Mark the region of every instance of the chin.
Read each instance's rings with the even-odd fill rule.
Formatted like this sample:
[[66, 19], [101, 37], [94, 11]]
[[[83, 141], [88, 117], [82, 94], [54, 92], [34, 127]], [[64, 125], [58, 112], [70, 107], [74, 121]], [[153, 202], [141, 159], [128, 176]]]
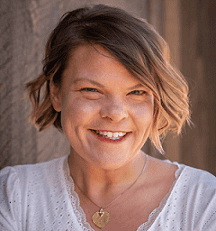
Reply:
[[122, 157], [117, 158], [115, 154], [115, 157], [109, 156], [106, 155], [106, 156], [100, 158], [94, 157], [96, 158], [91, 158], [91, 160], [90, 164], [95, 165], [100, 168], [104, 169], [105, 170], [113, 170], [118, 169], [126, 164], [129, 160], [129, 158], [125, 159], [126, 158], [120, 158]]

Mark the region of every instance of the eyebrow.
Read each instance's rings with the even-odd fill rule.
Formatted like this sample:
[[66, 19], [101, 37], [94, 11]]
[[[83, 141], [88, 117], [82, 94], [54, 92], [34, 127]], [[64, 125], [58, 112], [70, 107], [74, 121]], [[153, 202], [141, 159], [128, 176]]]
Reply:
[[[102, 88], [105, 88], [105, 86], [93, 80], [88, 79], [84, 78], [78, 78], [80, 79], [75, 79], [72, 84], [76, 84], [80, 82], [84, 82], [86, 81], [91, 83], [92, 84]], [[127, 89], [130, 90], [141, 87], [145, 87], [145, 85], [140, 83], [132, 87], [131, 87]]]
[[105, 86], [93, 80], [88, 79], [84, 78], [78, 78], [80, 79], [75, 79], [72, 84], [76, 84], [80, 82], [86, 82], [84, 81], [90, 82], [90, 83], [98, 86], [102, 88], [105, 88]]
[[134, 86], [129, 88], [128, 90], [130, 90], [141, 87], [145, 87], [145, 85], [140, 83]]

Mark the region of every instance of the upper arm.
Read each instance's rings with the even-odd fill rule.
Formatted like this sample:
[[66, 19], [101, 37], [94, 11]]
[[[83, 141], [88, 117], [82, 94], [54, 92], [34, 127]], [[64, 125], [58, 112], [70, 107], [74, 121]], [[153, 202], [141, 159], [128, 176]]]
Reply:
[[196, 225], [195, 230], [201, 231], [212, 230], [216, 230], [216, 177], [211, 174], [207, 172], [203, 172], [201, 179], [199, 182], [198, 192], [199, 194], [199, 201], [196, 209], [198, 214], [199, 212], [200, 214], [199, 219]]
[[0, 171], [0, 230], [3, 231], [9, 230], [12, 231], [16, 231], [21, 230], [21, 200], [20, 183], [15, 170], [13, 167], [6, 167]]

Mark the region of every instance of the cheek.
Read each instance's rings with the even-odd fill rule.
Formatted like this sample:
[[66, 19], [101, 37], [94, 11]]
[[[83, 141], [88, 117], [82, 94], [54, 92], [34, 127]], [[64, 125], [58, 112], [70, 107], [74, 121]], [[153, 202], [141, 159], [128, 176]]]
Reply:
[[71, 126], [74, 127], [81, 125], [83, 126], [88, 125], [88, 123], [94, 116], [98, 110], [98, 106], [95, 102], [87, 100], [76, 98], [71, 96], [64, 99], [63, 104], [62, 110], [61, 114], [62, 124], [65, 129], [67, 129], [68, 125], [71, 129]]
[[146, 129], [147, 127], [147, 126], [151, 125], [153, 121], [154, 105], [151, 100], [150, 102], [146, 102], [142, 104], [135, 106], [137, 107], [131, 107], [133, 108], [132, 112], [136, 121], [137, 125], [139, 129]]
[[142, 147], [148, 138], [150, 134], [152, 128], [153, 122], [153, 106], [151, 105], [146, 105], [138, 112], [139, 116], [137, 118], [137, 125], [138, 135], [142, 144]]
[[138, 113], [137, 111], [137, 116], [138, 114], [137, 118], [139, 121], [139, 123], [142, 129], [146, 130], [150, 125], [151, 127], [151, 125], [153, 121], [153, 108], [149, 106], [144, 106]]

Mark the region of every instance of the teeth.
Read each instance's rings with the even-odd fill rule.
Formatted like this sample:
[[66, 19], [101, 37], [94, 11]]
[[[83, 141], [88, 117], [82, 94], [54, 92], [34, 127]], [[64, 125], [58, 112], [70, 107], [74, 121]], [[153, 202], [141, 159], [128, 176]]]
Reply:
[[101, 135], [102, 136], [107, 137], [111, 139], [116, 139], [117, 138], [118, 139], [124, 136], [125, 134], [126, 136], [126, 133], [120, 132], [113, 132], [115, 133], [111, 132], [101, 131], [96, 131], [96, 133]]
[[107, 136], [110, 138], [112, 138], [113, 135], [112, 134], [114, 133], [108, 132]]
[[118, 137], [119, 133], [118, 135], [118, 132], [117, 132], [113, 134], [113, 138], [114, 136], [115, 138]]

